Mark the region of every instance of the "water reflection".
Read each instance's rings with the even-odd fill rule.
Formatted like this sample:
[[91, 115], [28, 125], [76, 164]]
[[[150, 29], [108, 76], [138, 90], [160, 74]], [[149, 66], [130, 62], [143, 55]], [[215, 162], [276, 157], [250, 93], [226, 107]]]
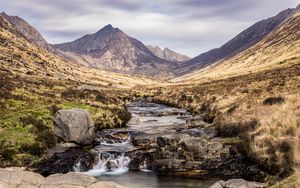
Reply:
[[98, 180], [105, 181], [112, 181], [131, 188], [206, 188], [213, 184], [217, 180], [204, 180], [206, 181], [201, 180], [186, 178], [169, 177], [161, 176], [157, 176], [155, 173], [151, 172], [128, 172], [120, 176], [110, 176], [104, 175], [97, 178]]

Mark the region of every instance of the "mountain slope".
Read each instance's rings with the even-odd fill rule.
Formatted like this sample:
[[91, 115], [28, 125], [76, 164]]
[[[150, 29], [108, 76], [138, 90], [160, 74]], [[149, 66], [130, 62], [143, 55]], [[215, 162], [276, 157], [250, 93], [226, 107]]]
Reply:
[[178, 78], [171, 80], [174, 82], [195, 82], [199, 81], [201, 82], [216, 79], [220, 79], [245, 74], [249, 74], [277, 68], [282, 68], [299, 65], [300, 61], [300, 6], [299, 6], [291, 12], [289, 17], [279, 26], [260, 41], [254, 45], [230, 58], [223, 60], [221, 60], [215, 64]]
[[137, 85], [154, 83], [153, 81], [142, 77], [129, 77], [125, 75], [88, 68], [83, 66], [75, 65], [62, 59], [58, 56], [49, 52], [30, 42], [16, 27], [0, 15], [0, 71], [4, 72], [8, 74], [17, 75], [25, 79], [44, 80], [69, 81], [78, 82], [80, 84], [96, 85], [106, 87], [108, 86], [121, 88], [130, 87]]
[[180, 54], [167, 48], [161, 49], [160, 47], [156, 46], [147, 45], [147, 47], [152, 53], [158, 57], [159, 57], [168, 61], [177, 61], [177, 62], [190, 60], [191, 58], [185, 55]]
[[195, 70], [200, 69], [215, 63], [221, 60], [227, 59], [239, 53], [256, 44], [286, 21], [286, 19], [290, 17], [293, 13], [295, 9], [286, 9], [275, 16], [261, 21], [256, 23], [247, 29], [242, 32], [231, 40], [219, 48], [213, 49], [194, 58], [188, 61], [184, 64], [181, 64], [180, 67], [176, 67], [178, 75], [182, 75], [191, 72]]
[[5, 14], [7, 13], [2, 12], [0, 15], [0, 16], [4, 18], [12, 24], [15, 28], [17, 30], [25, 36], [27, 40], [45, 49], [49, 49], [50, 51], [50, 47], [49, 45], [42, 35], [33, 27], [29, 24], [23, 19], [17, 16], [12, 16]]
[[169, 70], [172, 63], [157, 57], [143, 44], [139, 41], [130, 37], [117, 28], [113, 28], [110, 24], [95, 33], [86, 35], [72, 42], [61, 44], [56, 44], [52, 46], [66, 58], [77, 63], [90, 67], [123, 73], [132, 74], [140, 74], [163, 78], [167, 78], [173, 76], [173, 73]]

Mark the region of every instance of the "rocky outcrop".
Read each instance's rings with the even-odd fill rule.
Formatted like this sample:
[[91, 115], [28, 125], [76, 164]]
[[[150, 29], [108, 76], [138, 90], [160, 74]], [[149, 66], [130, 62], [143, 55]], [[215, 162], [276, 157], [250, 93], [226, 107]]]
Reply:
[[221, 180], [210, 186], [209, 188], [264, 188], [268, 186], [268, 184], [256, 182], [250, 182], [243, 179], [231, 179], [227, 181], [226, 182]]
[[180, 54], [168, 48], [161, 49], [160, 47], [156, 46], [147, 45], [148, 49], [155, 55], [158, 57], [159, 57], [168, 61], [178, 61], [176, 62], [182, 61], [186, 61], [190, 59], [192, 59], [191, 58], [185, 55]]
[[66, 110], [60, 110], [56, 113], [54, 118], [55, 126], [55, 134], [60, 138], [67, 142], [74, 142], [81, 145], [86, 145], [91, 144], [95, 137], [95, 130], [93, 122], [90, 115], [88, 111], [81, 109], [70, 109]]
[[13, 25], [14, 25], [17, 30], [24, 35], [26, 39], [40, 47], [46, 49], [50, 51], [52, 51], [51, 47], [50, 46], [41, 34], [33, 27], [29, 24], [23, 19], [17, 16], [12, 16], [5, 14], [7, 13], [2, 12], [1, 14], [0, 12], [0, 16], [4, 17], [7, 20]]
[[100, 182], [95, 178], [84, 174], [71, 172], [66, 174], [56, 174], [49, 176], [46, 178], [38, 174], [32, 172], [19, 170], [15, 169], [11, 170], [4, 169], [0, 169], [0, 187], [3, 188], [99, 188], [103, 187], [108, 188], [126, 188], [120, 185], [113, 182]]
[[286, 9], [277, 15], [273, 17], [266, 19], [256, 23], [242, 32], [219, 48], [216, 48], [209, 51], [201, 54], [189, 60], [185, 63], [181, 64], [176, 68], [175, 72], [182, 75], [191, 72], [195, 70], [200, 69], [213, 64], [221, 60], [227, 59], [253, 46], [262, 40], [272, 32], [280, 27], [289, 17], [295, 13], [295, 9]]
[[[35, 172], [36, 172], [43, 175], [43, 176], [47, 176], [58, 173], [66, 173], [77, 170], [80, 171], [86, 171], [92, 168], [95, 163], [97, 159], [98, 153], [92, 150], [82, 148], [75, 146], [69, 147], [71, 148], [66, 148], [61, 151], [61, 149], [56, 150], [57, 146], [54, 148], [50, 149], [49, 153], [53, 153], [48, 156], [40, 163], [36, 166]], [[81, 165], [76, 167], [78, 169], [74, 169], [77, 163]]]

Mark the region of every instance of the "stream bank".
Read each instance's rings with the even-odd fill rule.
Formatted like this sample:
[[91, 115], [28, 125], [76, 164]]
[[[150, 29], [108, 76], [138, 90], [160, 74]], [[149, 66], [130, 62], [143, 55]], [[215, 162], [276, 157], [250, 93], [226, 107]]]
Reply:
[[130, 187], [137, 185], [141, 187], [162, 187], [166, 184], [178, 185], [178, 187], [186, 187], [189, 185], [192, 187], [207, 187], [220, 179], [243, 178], [248, 179], [260, 173], [259, 169], [254, 165], [248, 162], [223, 138], [216, 137], [216, 131], [212, 124], [206, 123], [201, 115], [193, 116], [188, 112], [184, 110], [146, 101], [131, 102], [127, 104], [127, 110], [133, 115], [125, 128], [111, 129], [107, 129], [97, 133], [94, 143], [95, 147], [83, 149], [77, 147], [73, 147], [66, 149], [59, 153], [55, 153], [49, 163], [40, 168], [44, 176], [64, 170], [63, 173], [67, 171], [73, 171], [97, 177], [100, 180], [106, 180], [119, 182]]

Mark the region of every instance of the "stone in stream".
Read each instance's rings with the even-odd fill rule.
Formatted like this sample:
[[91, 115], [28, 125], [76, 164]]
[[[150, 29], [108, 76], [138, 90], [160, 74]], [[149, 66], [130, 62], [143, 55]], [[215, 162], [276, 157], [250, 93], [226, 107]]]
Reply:
[[97, 159], [98, 154], [96, 151], [92, 150], [88, 150], [78, 147], [72, 147], [67, 149], [60, 152], [55, 153], [37, 166], [35, 171], [45, 176], [48, 176], [57, 173], [67, 173], [71, 171], [74, 171], [74, 164], [80, 163], [80, 170], [85, 171], [86, 171], [92, 168], [95, 163]]
[[81, 109], [70, 109], [66, 110], [60, 110], [56, 113], [54, 118], [55, 126], [55, 135], [67, 142], [74, 142], [81, 145], [88, 145], [92, 143], [95, 138], [95, 129], [92, 120], [88, 111]]
[[161, 137], [157, 137], [157, 143], [159, 147], [165, 147], [166, 145], [170, 145], [170, 140], [167, 138]]

